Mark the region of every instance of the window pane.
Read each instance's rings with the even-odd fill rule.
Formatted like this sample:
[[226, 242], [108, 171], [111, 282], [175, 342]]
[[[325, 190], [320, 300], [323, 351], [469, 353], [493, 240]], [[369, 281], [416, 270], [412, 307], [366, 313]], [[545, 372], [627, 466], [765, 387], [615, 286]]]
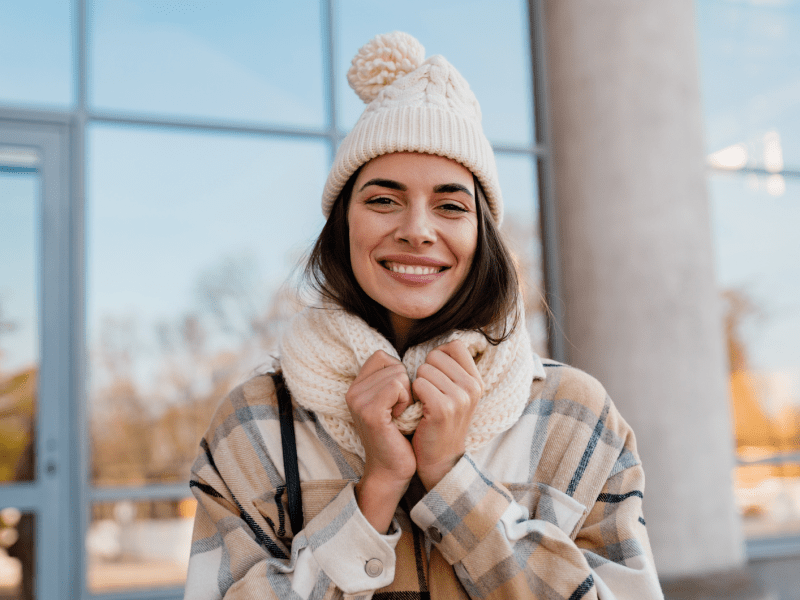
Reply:
[[96, 126], [89, 130], [88, 227], [88, 340], [91, 354], [89, 378], [93, 440], [93, 481], [99, 485], [186, 481], [200, 440], [221, 397], [256, 369], [269, 367], [282, 321], [292, 308], [288, 293], [280, 287], [322, 227], [320, 196], [327, 170], [328, 146], [318, 142], [168, 132]]
[[535, 186], [536, 168], [533, 157], [497, 153], [497, 161], [504, 202], [504, 216], [502, 229], [510, 246], [520, 263], [525, 302], [526, 317], [531, 338], [536, 352], [543, 356], [547, 355], [547, 332], [545, 315], [541, 241], [538, 222], [539, 210], [537, 190]]
[[38, 295], [40, 220], [40, 178], [32, 164], [36, 162], [35, 151], [0, 147], [0, 223], [6, 224], [0, 237], [0, 312], [0, 482], [29, 481], [34, 479], [36, 412], [39, 357], [38, 315], [39, 300]]
[[74, 88], [72, 76], [74, 69], [74, 52], [72, 36], [72, 26], [75, 20], [72, 8], [75, 3], [61, 0], [27, 0], [23, 2], [4, 1], [0, 6], [0, 59], [0, 103], [46, 105], [61, 107], [74, 104]]
[[800, 180], [791, 177], [776, 183], [777, 174], [768, 177], [718, 174], [710, 178], [718, 272], [724, 300], [728, 351], [731, 368], [731, 387], [737, 449], [739, 459], [752, 464], [737, 468], [737, 495], [748, 536], [759, 536], [800, 531], [800, 467], [779, 460], [773, 464], [758, 461], [800, 453], [800, 264], [797, 259], [800, 253], [797, 232], [800, 221]]
[[34, 586], [35, 558], [35, 514], [20, 512], [17, 508], [0, 506], [0, 598], [6, 599], [35, 600]]
[[485, 133], [491, 142], [530, 145], [533, 138], [530, 46], [528, 31], [527, 3], [523, 0], [499, 0], [494, 2], [445, 0], [411, 0], [407, 2], [374, 2], [367, 0], [343, 0], [336, 3], [339, 27], [336, 38], [337, 74], [336, 85], [340, 127], [350, 130], [363, 110], [364, 105], [347, 83], [345, 76], [351, 60], [361, 46], [377, 34], [398, 30], [408, 32], [419, 40], [426, 49], [426, 57], [442, 53], [467, 80], [481, 105]]
[[96, 503], [92, 505], [92, 517], [86, 539], [88, 559], [88, 570], [87, 577], [89, 590], [94, 593], [106, 593], [145, 588], [182, 586], [185, 582], [191, 546], [193, 519], [196, 503], [193, 499], [170, 501], [128, 501]]
[[800, 45], [797, 34], [800, 29], [800, 3], [715, 0], [705, 0], [697, 3], [702, 76], [702, 88], [706, 117], [705, 122], [708, 153], [715, 153], [729, 148], [728, 155], [722, 153], [719, 158], [776, 171], [785, 168], [800, 171]]
[[315, 0], [288, 2], [262, 2], [258, 0], [191, 3], [153, 2], [142, 0], [95, 0], [89, 2], [91, 47], [89, 58], [92, 106], [104, 109], [189, 117], [288, 124], [319, 127], [324, 123], [323, 80], [319, 1]]

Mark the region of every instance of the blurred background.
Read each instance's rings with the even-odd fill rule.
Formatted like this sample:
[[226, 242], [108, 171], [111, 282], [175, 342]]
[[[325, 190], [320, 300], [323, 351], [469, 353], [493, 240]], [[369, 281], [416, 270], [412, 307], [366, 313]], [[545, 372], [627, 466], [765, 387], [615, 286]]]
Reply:
[[0, 451], [0, 599], [181, 599], [195, 507], [188, 486], [189, 470], [216, 405], [229, 389], [270, 364], [283, 323], [301, 305], [294, 291], [302, 259], [322, 225], [319, 196], [335, 150], [364, 107], [344, 79], [352, 55], [375, 34], [400, 29], [420, 39], [429, 55], [444, 54], [467, 79], [482, 105], [485, 132], [495, 148], [506, 207], [504, 229], [525, 273], [527, 321], [538, 353], [578, 365], [601, 379], [636, 432], [646, 472], [645, 512], [657, 565], [669, 598], [798, 598], [796, 559], [800, 554], [800, 42], [800, 0], [621, 0], [603, 8], [588, 0], [411, 0], [399, 4], [361, 0], [194, 0], [0, 0]]

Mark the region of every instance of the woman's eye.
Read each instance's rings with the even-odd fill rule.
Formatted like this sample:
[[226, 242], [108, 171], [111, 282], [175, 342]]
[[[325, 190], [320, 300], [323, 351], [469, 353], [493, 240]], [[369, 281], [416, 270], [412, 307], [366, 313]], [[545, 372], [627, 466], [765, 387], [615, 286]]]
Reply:
[[467, 212], [467, 209], [463, 206], [459, 204], [453, 203], [446, 203], [441, 205], [440, 204], [440, 208], [448, 212]]
[[368, 199], [365, 203], [369, 205], [386, 206], [392, 204], [392, 199], [387, 197], [378, 197], [374, 198]]

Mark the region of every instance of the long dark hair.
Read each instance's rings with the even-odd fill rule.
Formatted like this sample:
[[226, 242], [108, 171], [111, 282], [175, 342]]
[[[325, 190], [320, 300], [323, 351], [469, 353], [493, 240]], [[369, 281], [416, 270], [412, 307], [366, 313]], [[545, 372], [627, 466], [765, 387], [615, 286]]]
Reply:
[[[518, 304], [520, 290], [515, 262], [491, 216], [484, 191], [477, 178], [473, 176], [476, 193], [476, 205], [478, 217], [478, 232], [477, 245], [470, 269], [463, 283], [445, 305], [433, 315], [417, 321], [409, 331], [405, 348], [397, 348], [401, 353], [407, 348], [457, 329], [480, 331], [491, 344], [499, 344], [510, 336], [519, 321]], [[350, 200], [360, 168], [349, 179], [335, 201], [328, 219], [314, 245], [305, 267], [304, 275], [309, 284], [324, 297], [362, 319], [395, 345], [395, 337], [387, 310], [367, 295], [359, 285], [353, 272], [350, 259], [348, 211]]]

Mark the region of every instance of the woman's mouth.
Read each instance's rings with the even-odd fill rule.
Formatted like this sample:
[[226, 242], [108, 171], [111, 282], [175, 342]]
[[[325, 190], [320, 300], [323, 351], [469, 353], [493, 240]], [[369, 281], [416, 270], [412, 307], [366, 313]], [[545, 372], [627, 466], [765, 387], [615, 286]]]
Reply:
[[432, 275], [441, 272], [449, 267], [444, 266], [433, 266], [411, 265], [390, 261], [382, 261], [382, 266], [393, 273], [411, 275]]

